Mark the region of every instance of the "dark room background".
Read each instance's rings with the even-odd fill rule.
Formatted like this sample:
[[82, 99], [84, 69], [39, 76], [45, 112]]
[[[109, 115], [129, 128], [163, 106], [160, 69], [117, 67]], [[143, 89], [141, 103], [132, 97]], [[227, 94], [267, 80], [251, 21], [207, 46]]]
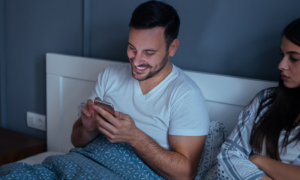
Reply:
[[[26, 111], [46, 115], [46, 82], [45, 53], [52, 52], [80, 56], [108, 59], [116, 61], [127, 61], [126, 49], [129, 30], [128, 26], [132, 11], [144, 0], [49, 0], [0, 0], [0, 99], [0, 126], [6, 128], [45, 139], [46, 132], [27, 127], [26, 120]], [[286, 25], [293, 20], [300, 17], [300, 0], [254, 0], [250, 1], [232, 0], [192, 0], [188, 1], [176, 0], [163, 0], [171, 5], [177, 10], [181, 20], [181, 25], [179, 35], [180, 44], [175, 56], [170, 60], [176, 65], [182, 69], [264, 80], [277, 81], [279, 74], [277, 67], [280, 61], [279, 48], [281, 41], [281, 32]]]

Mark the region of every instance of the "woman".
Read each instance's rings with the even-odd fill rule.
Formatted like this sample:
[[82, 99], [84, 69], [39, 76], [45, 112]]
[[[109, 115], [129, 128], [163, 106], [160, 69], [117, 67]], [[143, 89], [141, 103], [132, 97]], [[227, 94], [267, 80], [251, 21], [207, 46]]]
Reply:
[[281, 71], [281, 75], [278, 87], [264, 90], [258, 94], [239, 116], [239, 121], [236, 128], [222, 146], [222, 150], [218, 156], [219, 165], [214, 168], [215, 172], [211, 171], [206, 175], [206, 179], [214, 178], [212, 179], [240, 179], [244, 180], [249, 179], [258, 179], [262, 180], [271, 179], [282, 179], [287, 180], [300, 179], [300, 18], [287, 25], [282, 36], [281, 53], [283, 57], [278, 67]]

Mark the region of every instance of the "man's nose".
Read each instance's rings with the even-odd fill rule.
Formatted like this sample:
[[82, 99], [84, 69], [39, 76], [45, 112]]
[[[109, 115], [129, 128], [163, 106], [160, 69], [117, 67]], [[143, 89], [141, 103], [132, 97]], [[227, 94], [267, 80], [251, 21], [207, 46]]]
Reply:
[[288, 68], [288, 56], [284, 56], [278, 66], [278, 69], [281, 70], [287, 70]]
[[140, 65], [141, 63], [142, 65], [142, 54], [138, 52], [136, 52], [134, 57], [133, 60], [133, 64], [136, 66]]

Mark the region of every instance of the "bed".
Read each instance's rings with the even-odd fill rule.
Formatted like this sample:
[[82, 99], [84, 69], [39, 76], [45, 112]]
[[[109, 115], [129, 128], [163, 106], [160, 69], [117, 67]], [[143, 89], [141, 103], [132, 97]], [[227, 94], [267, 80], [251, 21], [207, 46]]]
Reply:
[[[48, 156], [68, 153], [73, 146], [70, 138], [73, 124], [78, 118], [78, 113], [80, 110], [80, 104], [86, 101], [95, 85], [99, 72], [103, 70], [108, 66], [125, 62], [121, 62], [108, 60], [74, 56], [52, 53], [46, 53], [46, 68], [47, 112], [47, 152], [36, 155], [20, 161], [30, 164], [35, 164], [40, 163]], [[221, 75], [185, 70], [184, 71], [201, 89], [208, 105], [210, 120], [222, 122], [228, 135], [230, 134], [237, 122], [238, 116], [240, 112], [251, 100], [258, 92], [265, 88], [277, 86], [277, 82], [273, 82]]]

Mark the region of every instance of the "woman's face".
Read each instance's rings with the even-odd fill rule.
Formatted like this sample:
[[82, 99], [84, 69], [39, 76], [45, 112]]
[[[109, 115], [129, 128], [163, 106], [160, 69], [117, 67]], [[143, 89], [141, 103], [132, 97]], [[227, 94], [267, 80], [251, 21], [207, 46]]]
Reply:
[[282, 42], [281, 49], [283, 58], [282, 59], [278, 67], [281, 71], [281, 79], [283, 80], [284, 84], [287, 88], [293, 88], [300, 87], [300, 47], [296, 45], [289, 40], [284, 36], [282, 38]]

